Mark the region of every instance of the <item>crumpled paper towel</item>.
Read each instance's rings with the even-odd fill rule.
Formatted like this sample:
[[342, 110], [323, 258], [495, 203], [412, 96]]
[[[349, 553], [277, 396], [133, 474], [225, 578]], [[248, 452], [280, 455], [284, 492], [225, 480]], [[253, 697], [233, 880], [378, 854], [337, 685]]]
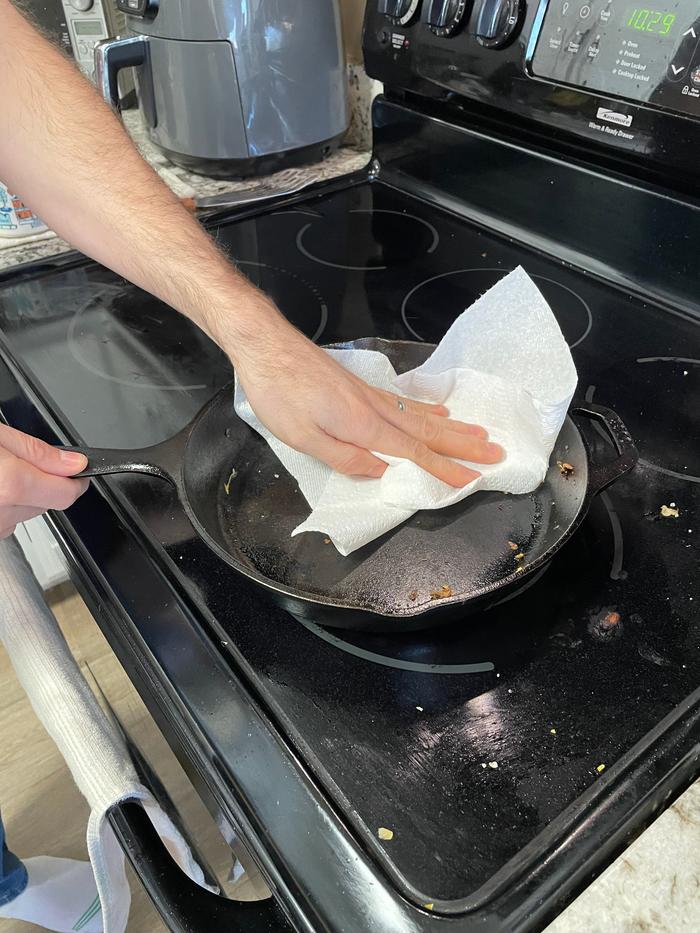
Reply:
[[457, 318], [428, 360], [416, 369], [398, 376], [383, 353], [363, 350], [328, 350], [343, 366], [371, 384], [417, 400], [447, 405], [452, 419], [479, 424], [488, 430], [490, 440], [503, 446], [507, 455], [501, 463], [489, 465], [467, 463], [482, 474], [464, 488], [456, 489], [428, 474], [410, 461], [378, 454], [390, 465], [381, 479], [352, 478], [335, 472], [317, 460], [296, 451], [276, 439], [256, 418], [241, 386], [236, 384], [235, 409], [240, 417], [263, 436], [287, 470], [295, 477], [313, 512], [292, 534], [314, 531], [327, 535], [341, 554], [346, 555], [402, 523], [418, 510], [447, 507], [481, 489], [516, 494], [532, 492], [545, 478], [551, 453], [576, 388], [577, 376], [571, 354], [552, 311], [527, 273], [519, 267], [501, 280]]

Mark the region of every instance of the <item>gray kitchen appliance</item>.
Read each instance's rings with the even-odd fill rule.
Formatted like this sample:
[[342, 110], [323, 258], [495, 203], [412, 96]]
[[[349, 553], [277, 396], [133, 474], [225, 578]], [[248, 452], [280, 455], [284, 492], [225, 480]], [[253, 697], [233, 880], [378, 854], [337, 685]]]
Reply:
[[118, 110], [117, 76], [122, 67], [135, 66], [137, 92], [151, 140], [175, 163], [197, 172], [217, 177], [254, 175], [323, 158], [338, 145], [349, 121], [341, 26], [337, 0], [159, 0], [118, 0], [118, 7], [126, 12], [129, 36], [99, 44], [95, 50], [97, 82], [106, 99]]

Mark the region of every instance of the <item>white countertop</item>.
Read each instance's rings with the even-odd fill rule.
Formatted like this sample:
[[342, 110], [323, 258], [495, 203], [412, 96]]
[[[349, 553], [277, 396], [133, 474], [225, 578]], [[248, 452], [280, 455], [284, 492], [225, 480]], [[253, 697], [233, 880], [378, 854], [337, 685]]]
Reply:
[[[698, 780], [549, 926], [548, 933], [685, 933], [700, 931], [700, 784]], [[193, 174], [174, 166], [147, 139], [138, 111], [124, 113], [125, 123], [141, 152], [175, 193], [180, 197], [205, 196], [232, 190], [254, 189], [275, 176], [241, 182], [220, 181]], [[0, 240], [0, 271], [27, 262], [32, 262], [70, 250], [69, 245], [50, 232], [18, 240]], [[324, 162], [295, 170], [310, 181], [329, 179], [361, 169], [368, 162], [369, 153], [351, 148], [341, 148]]]

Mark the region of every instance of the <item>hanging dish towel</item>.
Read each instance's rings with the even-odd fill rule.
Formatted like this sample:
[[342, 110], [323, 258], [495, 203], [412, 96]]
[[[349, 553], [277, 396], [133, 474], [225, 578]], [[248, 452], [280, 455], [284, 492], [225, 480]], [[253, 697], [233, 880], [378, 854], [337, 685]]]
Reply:
[[130, 893], [125, 871], [125, 856], [105, 815], [113, 805], [129, 800], [141, 803], [173, 859], [192, 880], [211, 891], [185, 840], [138, 779], [121, 736], [107, 718], [77, 666], [53, 615], [44, 602], [41, 590], [17, 542], [11, 538], [0, 541], [0, 634], [15, 671], [38, 717], [60, 750], [78, 786], [91, 808], [87, 832], [87, 846], [101, 902], [104, 933], [124, 933], [129, 915]]

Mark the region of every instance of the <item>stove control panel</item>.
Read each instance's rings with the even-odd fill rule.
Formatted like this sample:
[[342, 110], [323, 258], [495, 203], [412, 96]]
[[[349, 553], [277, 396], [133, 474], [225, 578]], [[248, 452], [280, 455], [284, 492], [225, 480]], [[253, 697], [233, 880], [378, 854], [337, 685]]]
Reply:
[[383, 82], [386, 96], [435, 113], [442, 119], [498, 126], [510, 137], [534, 129], [543, 136], [543, 144], [558, 147], [572, 143], [596, 160], [615, 150], [623, 171], [650, 168], [662, 179], [700, 190], [700, 0], [664, 0], [663, 6], [641, 6], [638, 0], [367, 0], [363, 45], [367, 74]]
[[562, 2], [556, 0], [541, 7], [528, 50], [527, 66], [530, 74], [534, 77], [623, 99], [659, 106], [669, 110], [700, 116], [700, 7], [695, 0], [673, 0], [660, 7], [643, 6], [633, 0], [594, 0]]

